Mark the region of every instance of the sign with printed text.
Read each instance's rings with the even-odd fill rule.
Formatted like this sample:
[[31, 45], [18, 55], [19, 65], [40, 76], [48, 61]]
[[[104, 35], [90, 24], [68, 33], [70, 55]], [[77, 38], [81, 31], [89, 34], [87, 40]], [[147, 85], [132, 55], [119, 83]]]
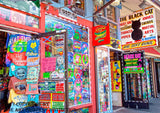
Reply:
[[59, 11], [59, 15], [65, 18], [73, 20], [73, 21], [77, 21], [77, 14], [74, 13], [62, 8], [60, 8]]
[[108, 44], [110, 44], [110, 35], [109, 28], [109, 24], [106, 25], [108, 26], [100, 25], [93, 27], [93, 46], [103, 45]]
[[42, 68], [42, 72], [48, 72], [55, 71], [56, 65], [56, 57], [51, 57], [53, 58], [43, 58], [42, 61], [42, 66], [41, 64]]
[[143, 58], [143, 52], [137, 52], [135, 53], [131, 53], [123, 54], [124, 63], [124, 67], [123, 72], [125, 73], [129, 73], [127, 74], [132, 73], [144, 73]]
[[154, 8], [149, 8], [144, 10], [136, 12], [136, 13], [123, 17], [120, 18], [120, 23], [121, 35], [122, 49], [124, 50], [128, 50], [132, 49], [145, 47], [156, 46], [158, 44], [157, 33], [156, 25], [155, 10]]

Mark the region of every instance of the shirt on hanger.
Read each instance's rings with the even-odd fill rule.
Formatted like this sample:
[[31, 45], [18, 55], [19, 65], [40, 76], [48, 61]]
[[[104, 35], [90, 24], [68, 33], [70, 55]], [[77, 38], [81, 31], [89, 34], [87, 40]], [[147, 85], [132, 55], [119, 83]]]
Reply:
[[38, 82], [36, 81], [37, 82], [33, 81], [27, 81], [27, 83], [26, 94], [38, 94], [39, 93], [38, 90]]
[[22, 80], [26, 78], [27, 76], [27, 66], [17, 66], [12, 63], [11, 64], [9, 72], [9, 76], [14, 76], [19, 79]]
[[39, 94], [29, 94], [28, 97], [28, 102], [33, 101], [36, 103], [40, 102], [39, 101]]
[[8, 89], [11, 90], [9, 89], [14, 89], [14, 91], [18, 94], [25, 94], [26, 90], [26, 84], [27, 86], [26, 79], [20, 80], [15, 77], [11, 77], [10, 81], [9, 82]]
[[41, 66], [38, 65], [36, 66], [28, 66], [27, 69], [27, 80], [36, 80], [37, 81], [39, 77], [39, 72], [40, 68], [39, 67]]

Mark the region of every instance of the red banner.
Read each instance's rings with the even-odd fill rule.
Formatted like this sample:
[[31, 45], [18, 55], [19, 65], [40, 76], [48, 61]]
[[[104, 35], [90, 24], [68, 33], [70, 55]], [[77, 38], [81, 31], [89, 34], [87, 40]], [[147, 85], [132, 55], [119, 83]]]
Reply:
[[108, 44], [110, 44], [110, 37], [109, 24], [106, 25], [108, 26], [102, 25], [100, 25], [93, 27], [93, 32], [92, 30], [93, 34], [93, 46], [103, 45]]

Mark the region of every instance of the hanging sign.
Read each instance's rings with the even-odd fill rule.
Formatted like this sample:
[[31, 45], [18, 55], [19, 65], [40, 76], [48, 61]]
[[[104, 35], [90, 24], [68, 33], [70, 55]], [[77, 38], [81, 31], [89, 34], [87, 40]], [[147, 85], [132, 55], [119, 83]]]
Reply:
[[42, 66], [41, 64], [42, 68], [42, 72], [48, 72], [55, 71], [56, 65], [56, 57], [51, 57], [53, 58], [43, 58], [42, 61]]
[[110, 37], [109, 24], [106, 25], [108, 26], [101, 25], [93, 27], [93, 46], [103, 45], [108, 44], [110, 44]]
[[124, 73], [144, 73], [143, 58], [143, 52], [138, 52], [134, 53], [131, 53], [123, 54], [124, 64], [124, 70], [123, 68]]
[[154, 8], [149, 8], [135, 13], [131, 15], [130, 15], [120, 18], [120, 23], [121, 35], [122, 49], [124, 50], [128, 50], [138, 48], [153, 46], [156, 46], [158, 44], [157, 33], [156, 25], [155, 10]]
[[77, 15], [74, 13], [69, 11], [62, 8], [60, 8], [59, 11], [59, 15], [65, 18], [70, 19], [74, 21], [77, 21]]
[[121, 92], [122, 90], [121, 74], [121, 68], [120, 61], [112, 61], [111, 64], [111, 69], [112, 83], [112, 91], [117, 91]]

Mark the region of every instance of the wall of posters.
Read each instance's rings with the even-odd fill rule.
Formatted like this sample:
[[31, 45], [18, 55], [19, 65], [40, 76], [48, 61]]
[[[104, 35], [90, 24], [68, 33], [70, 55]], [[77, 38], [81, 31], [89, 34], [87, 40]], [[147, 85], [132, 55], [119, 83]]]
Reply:
[[[88, 41], [89, 43], [88, 36], [88, 30], [87, 28], [83, 28], [80, 26], [68, 23], [68, 22], [46, 15], [46, 23], [45, 27], [46, 32], [60, 30], [66, 30], [68, 35], [67, 36], [67, 44], [66, 46], [68, 50], [67, 52], [68, 58], [68, 84], [69, 106], [77, 106], [83, 104], [90, 103], [91, 100], [90, 95], [90, 85], [89, 66], [89, 51], [88, 46], [89, 48]], [[64, 53], [63, 48], [62, 49], [60, 45], [62, 44], [61, 42], [62, 40], [60, 36], [61, 35], [57, 36], [56, 35], [55, 41], [51, 41], [55, 39], [54, 38], [53, 36], [47, 37], [45, 37], [43, 41], [45, 41], [45, 57], [49, 58], [54, 56], [54, 55], [58, 56]], [[62, 64], [66, 62], [62, 62], [60, 61], [64, 61], [60, 59], [62, 58], [58, 58], [56, 62], [57, 62], [56, 68], [57, 70], [57, 65], [59, 69], [63, 69], [63, 65]], [[61, 78], [63, 74], [57, 74], [58, 73], [57, 72], [53, 72], [52, 75], [55, 75], [51, 77], [54, 78], [56, 78], [56, 74], [57, 75]], [[62, 73], [63, 72], [58, 72], [60, 73]]]
[[112, 61], [111, 64], [111, 70], [112, 84], [112, 91], [117, 91], [121, 92], [122, 91], [122, 87], [121, 74], [121, 68], [120, 61]]
[[0, 4], [1, 4], [12, 7], [13, 8], [23, 11], [36, 15], [40, 16], [40, 0], [0, 0]]
[[121, 17], [120, 20], [121, 37], [122, 47], [123, 50], [128, 50], [138, 48], [153, 46], [156, 46], [158, 43], [157, 34], [155, 13], [155, 9], [153, 8], [149, 8], [144, 10], [143, 10], [124, 17]]

